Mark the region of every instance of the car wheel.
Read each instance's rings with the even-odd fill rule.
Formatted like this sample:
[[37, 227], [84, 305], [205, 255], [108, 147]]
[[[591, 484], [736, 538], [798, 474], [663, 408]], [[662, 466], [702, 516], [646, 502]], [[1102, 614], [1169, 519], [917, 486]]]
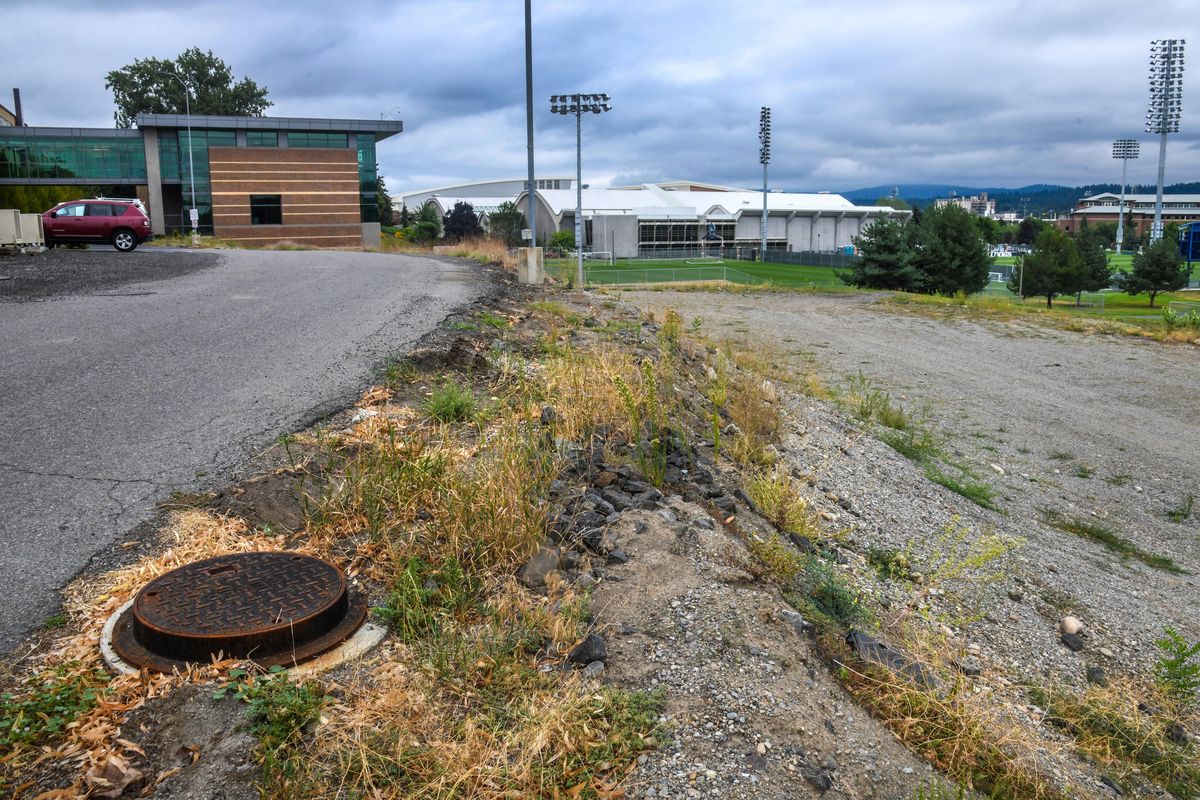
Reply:
[[135, 249], [137, 245], [137, 240], [135, 235], [130, 230], [118, 230], [113, 235], [112, 244], [115, 249], [121, 252], [129, 252]]

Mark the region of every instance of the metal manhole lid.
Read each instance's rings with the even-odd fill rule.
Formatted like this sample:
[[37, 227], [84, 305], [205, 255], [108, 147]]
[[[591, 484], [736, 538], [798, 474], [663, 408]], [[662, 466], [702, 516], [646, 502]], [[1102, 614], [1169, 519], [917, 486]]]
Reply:
[[246, 658], [263, 665], [285, 664], [311, 657], [341, 642], [355, 631], [366, 617], [366, 599], [352, 597], [339, 569], [312, 556], [286, 552], [255, 552], [224, 555], [188, 564], [151, 581], [140, 591], [130, 609], [117, 622], [112, 643], [119, 654], [132, 663], [165, 671], [188, 662], [206, 662], [219, 653], [228, 658]]
[[338, 602], [346, 588], [344, 579], [334, 566], [313, 557], [286, 552], [256, 552], [220, 556], [192, 563], [161, 576], [147, 585], [136, 598], [133, 611], [140, 623], [164, 633], [193, 637], [261, 634], [292, 626], [326, 611]]

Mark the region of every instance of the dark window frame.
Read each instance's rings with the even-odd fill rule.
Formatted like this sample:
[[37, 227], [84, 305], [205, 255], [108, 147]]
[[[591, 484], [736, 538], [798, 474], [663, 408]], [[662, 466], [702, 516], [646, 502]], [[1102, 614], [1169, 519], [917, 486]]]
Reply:
[[251, 225], [282, 225], [282, 195], [249, 195]]

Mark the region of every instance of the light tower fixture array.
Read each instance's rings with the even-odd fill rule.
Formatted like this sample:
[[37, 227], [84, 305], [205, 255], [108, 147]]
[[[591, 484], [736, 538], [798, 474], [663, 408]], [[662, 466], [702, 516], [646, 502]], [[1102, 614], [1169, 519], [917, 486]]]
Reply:
[[[610, 99], [606, 93], [575, 93], [571, 94], [552, 95], [550, 98], [551, 112], [560, 115], [572, 115], [576, 116], [577, 152], [576, 199], [574, 228], [577, 259], [576, 285], [582, 287], [585, 282], [583, 267], [583, 224], [582, 219], [581, 116], [585, 113], [599, 114], [611, 110]], [[532, 186], [529, 191], [532, 198]]]
[[763, 204], [760, 228], [760, 259], [765, 260], [767, 245], [768, 223], [768, 168], [771, 152], [771, 108], [763, 105], [760, 110], [760, 125], [759, 132], [760, 148], [759, 155], [763, 170]]
[[1112, 158], [1122, 160], [1122, 173], [1120, 202], [1118, 216], [1118, 225], [1116, 235], [1116, 252], [1119, 256], [1122, 252], [1123, 240], [1123, 224], [1125, 205], [1125, 193], [1127, 178], [1127, 166], [1128, 160], [1138, 158], [1140, 154], [1140, 143], [1133, 139], [1118, 139], [1113, 142]]
[[1152, 41], [1151, 48], [1149, 78], [1150, 95], [1146, 117], [1146, 132], [1160, 134], [1160, 145], [1157, 188], [1154, 219], [1151, 230], [1151, 240], [1155, 241], [1163, 236], [1162, 205], [1167, 137], [1169, 133], [1179, 133], [1182, 113], [1182, 75], [1184, 68], [1184, 39], [1164, 39]]

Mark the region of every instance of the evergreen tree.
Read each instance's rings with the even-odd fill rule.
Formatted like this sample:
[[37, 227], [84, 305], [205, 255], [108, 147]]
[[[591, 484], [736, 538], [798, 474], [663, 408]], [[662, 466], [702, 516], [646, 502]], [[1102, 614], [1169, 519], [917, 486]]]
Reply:
[[387, 190], [383, 175], [378, 175], [379, 169], [378, 164], [376, 164], [377, 182], [377, 206], [379, 222], [385, 226], [391, 226], [394, 222], [394, 210], [392, 204], [392, 199]]
[[1081, 290], [1098, 291], [1108, 287], [1112, 281], [1112, 275], [1113, 269], [1109, 263], [1105, 247], [1106, 231], [1100, 230], [1100, 226], [1092, 226], [1086, 233], [1082, 232], [1076, 239], [1076, 245], [1085, 266], [1086, 277]]
[[915, 265], [915, 254], [912, 246], [911, 225], [907, 222], [885, 218], [875, 222], [854, 240], [859, 253], [849, 272], [838, 273], [838, 277], [845, 283], [861, 288], [871, 288], [910, 291], [915, 291], [918, 287], [920, 277]]
[[1156, 297], [1159, 293], [1173, 291], [1186, 287], [1188, 279], [1187, 271], [1183, 263], [1175, 240], [1164, 237], [1150, 244], [1140, 253], [1134, 256], [1131, 273], [1119, 273], [1119, 282], [1123, 290], [1130, 295], [1137, 295], [1146, 292], [1149, 296], [1149, 307], [1154, 307]]
[[1082, 290], [1088, 277], [1088, 268], [1071, 238], [1055, 227], [1047, 226], [1039, 233], [1032, 252], [1022, 257], [1020, 264], [1009, 283], [1010, 290], [1021, 293], [1022, 298], [1045, 296], [1048, 308], [1052, 307], [1053, 298], [1061, 294], [1073, 294]]
[[469, 203], [458, 201], [443, 221], [443, 226], [446, 239], [453, 242], [458, 242], [468, 238], [483, 236], [483, 229], [473, 208]]
[[932, 294], [953, 295], [960, 292], [967, 294], [978, 292], [986, 287], [992, 262], [987, 244], [981, 235], [972, 215], [957, 205], [947, 205], [926, 210], [922, 218], [918, 234], [916, 267], [920, 273], [920, 290]]

